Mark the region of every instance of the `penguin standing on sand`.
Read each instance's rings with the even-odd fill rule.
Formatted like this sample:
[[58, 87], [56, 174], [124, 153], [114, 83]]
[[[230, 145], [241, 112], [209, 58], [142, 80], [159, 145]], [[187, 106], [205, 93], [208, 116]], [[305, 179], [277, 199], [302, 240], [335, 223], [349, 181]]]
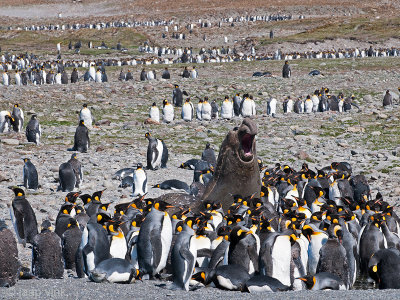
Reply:
[[190, 100], [190, 98], [187, 98], [185, 101], [185, 102], [182, 107], [182, 109], [181, 116], [184, 121], [188, 121], [189, 122], [193, 120], [194, 113], [194, 109], [193, 105]]
[[73, 154], [72, 154], [70, 159], [68, 162], [71, 166], [74, 172], [76, 180], [75, 187], [79, 188], [80, 185], [83, 181], [83, 177], [82, 166], [81, 162], [77, 159], [77, 154], [75, 153]]
[[160, 122], [160, 113], [158, 108], [155, 102], [154, 101], [150, 109], [149, 116], [151, 119], [157, 122]]
[[71, 74], [71, 83], [75, 83], [78, 82], [79, 78], [79, 74], [77, 68], [74, 68]]
[[202, 119], [202, 111], [203, 101], [204, 100], [200, 99], [196, 109], [196, 118], [201, 121]]
[[171, 220], [168, 214], [164, 211], [171, 207], [166, 202], [160, 201], [156, 201], [152, 207], [150, 213], [148, 213], [141, 226], [140, 229], [137, 242], [137, 249], [139, 268], [142, 274], [148, 274], [152, 278], [162, 270], [166, 265], [169, 252], [172, 240], [172, 227]]
[[92, 122], [94, 122], [93, 116], [92, 115], [90, 109], [89, 109], [87, 104], [83, 104], [83, 107], [80, 111], [79, 116], [79, 121], [82, 120], [84, 121], [84, 125], [88, 128], [92, 128]]
[[389, 90], [387, 90], [384, 97], [383, 102], [383, 107], [393, 106], [393, 102], [392, 95], [391, 95]]
[[204, 100], [202, 104], [201, 117], [202, 120], [210, 121], [211, 119], [212, 113], [212, 109], [211, 105], [208, 101], [208, 97], [204, 97]]
[[76, 269], [75, 260], [75, 256], [80, 244], [82, 236], [82, 231], [80, 230], [78, 222], [74, 218], [70, 218], [66, 231], [62, 235], [61, 239], [62, 247], [62, 253], [64, 261], [65, 269], [69, 269], [75, 271]]
[[10, 131], [11, 127], [12, 125], [13, 127], [14, 119], [9, 111], [1, 111], [0, 114], [0, 133], [6, 132]]
[[19, 132], [21, 132], [23, 128], [24, 120], [24, 115], [22, 110], [19, 106], [19, 104], [15, 104], [12, 113], [12, 118], [15, 120], [13, 125], [14, 131]]
[[18, 249], [16, 241], [12, 232], [7, 226], [4, 220], [0, 220], [0, 250], [1, 248], [0, 257], [0, 287], [9, 287], [14, 286], [18, 278], [19, 272], [20, 264], [18, 260]]
[[256, 114], [256, 109], [254, 100], [247, 94], [243, 96], [245, 97], [241, 103], [240, 109], [240, 113], [242, 116], [243, 117], [248, 117], [252, 116]]
[[233, 107], [235, 116], [240, 116], [240, 110], [242, 99], [240, 97], [240, 93], [237, 93], [233, 98]]
[[383, 249], [379, 250], [373, 254], [370, 260], [368, 267], [369, 274], [372, 279], [378, 284], [379, 289], [400, 289], [400, 253], [398, 249], [392, 248], [387, 249]]
[[64, 84], [68, 84], [68, 76], [65, 70], [64, 70], [61, 75], [61, 83]]
[[64, 267], [62, 259], [61, 241], [59, 236], [55, 232], [51, 232], [52, 228], [49, 220], [45, 220], [42, 224], [41, 229], [41, 233], [35, 236], [33, 244], [32, 253], [32, 273], [39, 278], [51, 279], [59, 279], [63, 278], [64, 271]]
[[27, 242], [32, 244], [34, 238], [38, 233], [36, 216], [30, 204], [26, 198], [24, 191], [20, 188], [14, 187], [13, 189], [15, 196], [12, 202], [10, 210], [10, 214], [19, 243], [22, 243], [24, 246]]
[[211, 148], [211, 146], [209, 142], [207, 142], [206, 145], [205, 149], [203, 150], [201, 158], [202, 160], [207, 162], [214, 167], [216, 167], [217, 162], [216, 159], [215, 152], [213, 148]]
[[199, 78], [198, 77], [198, 73], [194, 65], [190, 73], [190, 77], [193, 79]]
[[222, 104], [221, 105], [221, 118], [225, 119], [229, 119], [228, 120], [234, 117], [234, 114], [233, 103], [230, 101], [228, 96], [225, 96], [225, 98]]
[[28, 123], [26, 129], [26, 135], [28, 142], [32, 142], [39, 146], [40, 143], [41, 131], [41, 127], [38, 120], [37, 121], [37, 116], [38, 115], [34, 114], [31, 116], [31, 120]]
[[274, 117], [275, 117], [276, 111], [277, 100], [274, 98], [270, 98], [268, 102], [267, 103], [267, 115]]
[[172, 249], [171, 258], [172, 269], [173, 275], [173, 282], [172, 289], [180, 289], [188, 291], [189, 289], [189, 284], [192, 277], [193, 272], [195, 265], [197, 256], [195, 232], [188, 224], [193, 224], [193, 221], [188, 218], [184, 222], [182, 221], [177, 224], [176, 229], [179, 233], [174, 245]]
[[64, 192], [70, 192], [74, 190], [76, 183], [76, 176], [72, 165], [68, 162], [61, 164], [59, 168], [59, 184], [58, 191], [60, 190]]
[[162, 74], [162, 79], [170, 79], [171, 77], [167, 67], [166, 67]]
[[174, 109], [173, 105], [171, 105], [166, 98], [163, 102], [163, 108], [162, 110], [163, 114], [163, 118], [164, 122], [169, 123], [173, 121], [174, 119]]
[[145, 171], [141, 163], [137, 163], [137, 168], [135, 171], [133, 175], [133, 184], [134, 182], [133, 189], [133, 197], [146, 195], [147, 191], [147, 176]]
[[39, 188], [38, 179], [38, 174], [36, 168], [33, 164], [30, 159], [26, 158], [22, 160], [24, 160], [23, 175], [23, 186], [28, 189], [32, 189], [36, 190]]
[[183, 103], [183, 94], [179, 87], [179, 85], [175, 84], [172, 97], [173, 99], [173, 104], [177, 107], [181, 107]]
[[7, 71], [6, 71], [2, 74], [2, 78], [3, 84], [4, 86], [8, 86], [10, 83], [10, 77]]
[[283, 78], [290, 78], [291, 76], [291, 69], [289, 63], [288, 65], [288, 61], [285, 61], [282, 71], [282, 74]]
[[148, 143], [147, 154], [147, 169], [154, 170], [160, 168], [158, 167], [165, 168], [168, 160], [168, 150], [165, 144], [162, 140], [152, 137], [150, 133], [146, 133], [145, 136], [148, 140], [149, 144]]
[[84, 153], [88, 150], [90, 146], [89, 131], [85, 124], [83, 120], [80, 120], [74, 136], [74, 145], [72, 149], [72, 151], [78, 151]]

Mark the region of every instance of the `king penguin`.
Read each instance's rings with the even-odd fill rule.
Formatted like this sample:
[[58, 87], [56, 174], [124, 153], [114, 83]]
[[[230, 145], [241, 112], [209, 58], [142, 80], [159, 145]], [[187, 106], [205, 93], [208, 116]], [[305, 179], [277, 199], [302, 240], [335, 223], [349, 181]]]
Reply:
[[72, 151], [78, 151], [84, 153], [89, 149], [90, 145], [89, 133], [88, 129], [85, 125], [84, 121], [80, 120], [74, 136], [74, 145], [72, 149]]
[[119, 258], [110, 258], [100, 262], [95, 269], [91, 271], [89, 276], [92, 281], [100, 283], [102, 282], [117, 283], [124, 283], [128, 284], [134, 282], [137, 276], [139, 276], [139, 271], [127, 260]]
[[368, 267], [369, 274], [375, 281], [378, 285], [379, 289], [400, 289], [400, 253], [398, 249], [391, 248], [387, 249], [381, 249], [374, 253], [370, 259]]
[[76, 270], [75, 261], [75, 256], [80, 244], [82, 236], [82, 231], [80, 230], [78, 222], [73, 218], [71, 218], [67, 226], [67, 230], [63, 233], [61, 238], [62, 246], [62, 252], [64, 261], [65, 269], [69, 269], [74, 271]]
[[13, 126], [14, 127], [14, 131], [19, 132], [21, 132], [23, 128], [24, 120], [24, 115], [22, 110], [19, 106], [19, 104], [15, 104], [12, 113], [12, 118], [15, 120]]
[[89, 109], [87, 104], [83, 104], [83, 107], [80, 111], [79, 116], [79, 121], [83, 120], [84, 121], [84, 125], [88, 128], [92, 128], [92, 122], [94, 122], [93, 116], [92, 115], [90, 109]]
[[157, 122], [160, 122], [160, 113], [158, 108], [155, 102], [154, 102], [151, 107], [150, 109], [149, 116], [151, 119]]
[[234, 112], [233, 105], [232, 101], [230, 101], [228, 96], [225, 96], [225, 98], [222, 104], [221, 105], [221, 118], [225, 119], [229, 119], [228, 120], [234, 117]]
[[173, 277], [173, 282], [172, 289], [180, 289], [188, 291], [189, 289], [189, 283], [191, 279], [195, 265], [196, 261], [197, 254], [195, 237], [193, 228], [188, 224], [193, 224], [191, 220], [187, 221], [188, 217], [184, 222], [179, 222], [176, 227], [176, 229], [179, 233], [172, 250], [171, 256], [171, 260]]
[[182, 107], [182, 109], [181, 116], [184, 121], [188, 121], [189, 122], [193, 120], [194, 113], [194, 109], [193, 105], [190, 100], [190, 98], [187, 98], [185, 101], [185, 102]]
[[9, 287], [14, 286], [18, 278], [20, 265], [18, 259], [18, 249], [16, 241], [12, 232], [7, 226], [4, 220], [0, 220], [0, 276], [0, 287]]
[[212, 166], [215, 168], [217, 163], [215, 153], [213, 148], [211, 148], [211, 146], [209, 142], [207, 142], [206, 145], [205, 149], [203, 150], [201, 158], [202, 160], [207, 162]]
[[59, 168], [59, 184], [58, 191], [60, 190], [64, 192], [71, 192], [75, 188], [76, 182], [76, 176], [72, 165], [68, 162], [61, 164]]
[[36, 217], [34, 212], [30, 204], [26, 198], [24, 191], [20, 188], [14, 187], [13, 189], [15, 196], [12, 202], [10, 210], [11, 217], [14, 227], [19, 243], [25, 244], [26, 243], [32, 243], [34, 238], [38, 233]]
[[137, 244], [138, 261], [140, 270], [142, 274], [147, 274], [151, 277], [153, 277], [161, 271], [166, 265], [169, 252], [172, 240], [172, 227], [171, 220], [168, 214], [164, 211], [171, 207], [166, 202], [160, 201], [155, 201], [150, 211], [147, 215], [140, 228]]
[[172, 105], [165, 99], [163, 102], [163, 107], [162, 111], [163, 115], [163, 120], [165, 123], [169, 123], [173, 121], [174, 119], [174, 109], [173, 105]]
[[36, 168], [30, 159], [26, 158], [22, 160], [24, 160], [23, 175], [23, 182], [24, 182], [23, 186], [28, 189], [32, 189], [36, 190], [39, 188], [38, 179], [38, 174]]
[[34, 238], [32, 252], [32, 273], [39, 278], [51, 279], [58, 279], [63, 278], [64, 271], [64, 267], [62, 259], [61, 241], [59, 236], [55, 232], [51, 232], [52, 228], [49, 220], [45, 220], [41, 226], [41, 233], [36, 235]]
[[208, 101], [208, 97], [205, 97], [203, 103], [202, 102], [201, 113], [201, 120], [211, 121], [212, 109], [211, 105]]
[[133, 175], [133, 183], [134, 181], [133, 190], [133, 197], [146, 195], [147, 191], [147, 176], [142, 164], [138, 163], [135, 171]]
[[26, 135], [28, 142], [32, 142], [39, 146], [40, 142], [40, 138], [42, 133], [40, 125], [36, 114], [31, 115], [31, 119], [28, 123], [26, 127]]
[[310, 275], [300, 278], [299, 279], [305, 282], [307, 289], [315, 291], [320, 290], [345, 290], [346, 288], [343, 282], [337, 275], [326, 272], [322, 272], [314, 275]]
[[168, 159], [168, 150], [163, 140], [153, 137], [149, 132], [145, 134], [145, 136], [149, 142], [147, 150], [147, 169], [151, 170], [155, 170], [159, 168], [159, 167], [164, 168], [166, 168], [166, 166]]

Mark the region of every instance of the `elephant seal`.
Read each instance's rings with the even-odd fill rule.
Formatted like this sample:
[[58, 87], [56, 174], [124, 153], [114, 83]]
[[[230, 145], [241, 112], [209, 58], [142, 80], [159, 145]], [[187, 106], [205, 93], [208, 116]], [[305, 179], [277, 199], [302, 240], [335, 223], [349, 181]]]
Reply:
[[254, 195], [259, 198], [261, 187], [259, 166], [257, 161], [256, 144], [255, 137], [257, 133], [257, 127], [255, 122], [249, 118], [245, 118], [240, 126], [230, 130], [221, 145], [217, 161], [217, 166], [213, 177], [206, 187], [202, 199], [206, 202], [214, 202], [221, 203], [223, 210], [226, 212], [233, 202], [233, 195], [238, 194], [244, 197]]

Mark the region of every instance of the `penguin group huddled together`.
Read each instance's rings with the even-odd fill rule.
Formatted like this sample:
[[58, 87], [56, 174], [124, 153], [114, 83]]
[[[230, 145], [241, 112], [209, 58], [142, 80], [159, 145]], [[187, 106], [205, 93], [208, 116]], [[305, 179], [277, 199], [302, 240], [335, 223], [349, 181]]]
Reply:
[[[196, 119], [200, 121], [208, 121], [219, 118], [226, 119], [233, 119], [235, 116], [248, 117], [256, 115], [256, 105], [252, 95], [244, 94], [241, 98], [238, 92], [231, 101], [227, 95], [219, 106], [215, 100], [210, 101], [208, 97], [200, 98], [196, 108], [195, 109], [190, 97], [187, 97], [183, 103], [183, 96], [189, 96], [189, 94], [185, 91], [181, 91], [179, 85], [175, 85], [174, 87], [171, 103], [166, 99], [163, 100], [162, 115], [162, 122], [169, 123], [175, 119], [175, 107], [181, 110], [181, 118], [185, 121], [189, 122]], [[151, 107], [149, 113], [149, 122], [153, 121], [159, 123], [160, 121], [160, 111], [155, 101]]]
[[[296, 290], [352, 289], [359, 276], [369, 276], [379, 289], [400, 288], [400, 221], [392, 206], [387, 203], [379, 192], [373, 197], [370, 187], [364, 175], [354, 174], [351, 165], [345, 162], [335, 162], [314, 171], [304, 162], [300, 170], [278, 163], [272, 168], [264, 167], [261, 158], [257, 157], [254, 137], [257, 133], [256, 124], [246, 117], [240, 126], [229, 132], [222, 145], [217, 159], [213, 150], [208, 143], [199, 160], [195, 158], [182, 163], [179, 167], [194, 170], [192, 185], [173, 179], [155, 184], [153, 188], [175, 191], [156, 198], [147, 197], [147, 175], [141, 162], [134, 168], [121, 169], [112, 177], [122, 182], [130, 176], [134, 200], [122, 203], [113, 203], [102, 199], [104, 190], [88, 193], [68, 191], [57, 215], [54, 229], [48, 218], [43, 221], [39, 232], [36, 216], [22, 188], [11, 187], [15, 195], [9, 208], [18, 242], [32, 247], [32, 269], [22, 268], [18, 260], [18, 250], [14, 236], [4, 222], [0, 220], [0, 286], [13, 286], [18, 279], [45, 278], [63, 278], [65, 268], [69, 276], [86, 277], [95, 282], [132, 283], [136, 280], [161, 279], [160, 287], [175, 290], [191, 290], [212, 286], [222, 289], [254, 293]], [[167, 168], [168, 150], [164, 142], [147, 133], [147, 171]], [[69, 163], [72, 177], [82, 180], [81, 166], [74, 153]], [[29, 160], [25, 160], [24, 175], [29, 172]], [[74, 181], [72, 189], [79, 188], [79, 182]], [[63, 177], [60, 167], [60, 186]]]

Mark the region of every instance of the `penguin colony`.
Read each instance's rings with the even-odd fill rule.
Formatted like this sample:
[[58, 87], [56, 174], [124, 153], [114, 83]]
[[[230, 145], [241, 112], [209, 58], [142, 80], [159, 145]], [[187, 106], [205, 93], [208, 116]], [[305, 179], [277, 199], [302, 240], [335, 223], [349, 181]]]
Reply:
[[[141, 163], [134, 169], [126, 168], [117, 172], [113, 177], [122, 181], [127, 177], [132, 177], [134, 200], [114, 205], [114, 211], [110, 211], [111, 202], [102, 200], [103, 190], [92, 193], [68, 192], [56, 218], [54, 230], [49, 220], [44, 220], [39, 231], [35, 214], [22, 188], [12, 187], [14, 194], [10, 209], [14, 229], [19, 243], [32, 245], [32, 266], [30, 272], [21, 269], [14, 237], [3, 221], [0, 222], [0, 247], [2, 254], [7, 253], [7, 262], [0, 265], [0, 286], [13, 286], [18, 278], [63, 278], [64, 268], [77, 277], [86, 277], [95, 282], [132, 283], [137, 279], [167, 278], [164, 288], [187, 290], [210, 286], [228, 290], [254, 292], [296, 290], [351, 289], [359, 276], [369, 276], [379, 289], [400, 288], [400, 257], [399, 218], [379, 192], [373, 197], [368, 182], [363, 175], [353, 174], [351, 165], [345, 162], [334, 162], [320, 169], [311, 170], [305, 162], [299, 171], [287, 165], [276, 164], [272, 169], [264, 167], [259, 157], [256, 165], [262, 182], [261, 190], [245, 197], [239, 194], [231, 195], [230, 205], [224, 210], [219, 202], [202, 201], [202, 192], [224, 159], [216, 156], [210, 145], [206, 145], [201, 158], [188, 160], [179, 167], [194, 170], [193, 182], [190, 186], [178, 180], [168, 180], [153, 186], [166, 190], [180, 190], [177, 194], [165, 194], [155, 199], [146, 197], [147, 176]], [[166, 166], [168, 155], [165, 143], [146, 133], [149, 143], [147, 160], [148, 170]], [[81, 165], [74, 154], [69, 162], [72, 185], [79, 186], [75, 181], [82, 180]], [[24, 178], [31, 168], [24, 165]], [[181, 201], [168, 200], [170, 195]], [[60, 172], [60, 186], [63, 177]]]
[[[63, 24], [33, 25], [15, 28], [11, 26], [7, 27], [7, 30], [14, 30], [37, 31], [50, 30], [54, 31], [59, 30], [68, 30], [91, 29], [96, 29], [98, 30], [108, 28], [124, 28], [143, 27], [166, 26], [180, 26], [173, 20], [162, 20], [140, 21], [130, 21], [118, 20], [120, 21], [115, 21], [91, 23], [85, 23]], [[279, 21], [290, 20], [294, 17], [291, 15], [284, 15], [277, 13], [279, 14], [261, 15], [231, 16], [221, 18], [217, 21], [215, 21], [218, 26], [221, 27], [222, 23], [230, 23], [263, 21], [267, 22], [272, 21]], [[207, 27], [211, 27], [212, 25], [210, 21], [199, 19], [197, 23], [200, 28]], [[183, 27], [190, 27], [191, 24], [193, 30], [194, 23], [189, 23]], [[298, 19], [304, 19], [304, 16], [300, 15]], [[4, 30], [1, 26], [0, 29]]]
[[[133, 57], [117, 59], [98, 59], [94, 61], [65, 60], [59, 59], [52, 61], [39, 61], [35, 55], [22, 54], [18, 55], [6, 53], [0, 56], [0, 71], [2, 71], [2, 85], [24, 85], [30, 82], [37, 85], [44, 84], [61, 84], [74, 83], [81, 79], [85, 81], [108, 82], [105, 66], [129, 66], [159, 64], [194, 63], [225, 63], [243, 61], [268, 60], [282, 60], [289, 61], [299, 59], [340, 59], [374, 57], [395, 57], [399, 56], [399, 49], [393, 47], [385, 49], [374, 49], [371, 47], [367, 49], [354, 49], [322, 51], [318, 52], [314, 51], [310, 51], [302, 53], [297, 52], [287, 53], [283, 53], [279, 50], [273, 53], [255, 54], [245, 54], [229, 47], [225, 48], [200, 49], [199, 53], [195, 54], [191, 48], [184, 48], [152, 47], [148, 45], [138, 47], [141, 52], [152, 53], [158, 55], [154, 57], [144, 58]], [[134, 78], [128, 75], [121, 73], [118, 80], [130, 80]], [[90, 68], [87, 72], [80, 76], [79, 75], [77, 68]], [[64, 69], [69, 67], [74, 68], [70, 78]], [[146, 80], [155, 79], [150, 72], [146, 72]], [[192, 71], [187, 77], [196, 78]], [[11, 77], [11, 70], [15, 70], [14, 78]], [[74, 45], [78, 51], [81, 46]], [[142, 81], [142, 74], [140, 77]], [[161, 77], [165, 79], [170, 78]]]

